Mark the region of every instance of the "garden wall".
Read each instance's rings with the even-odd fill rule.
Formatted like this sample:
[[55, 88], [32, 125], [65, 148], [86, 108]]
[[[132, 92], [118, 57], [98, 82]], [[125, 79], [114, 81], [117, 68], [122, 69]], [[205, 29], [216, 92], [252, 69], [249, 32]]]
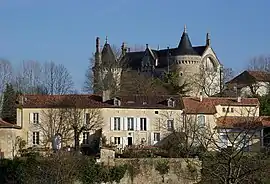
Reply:
[[[126, 173], [124, 177], [119, 184], [159, 184], [164, 183], [177, 184], [181, 183], [182, 184], [190, 184], [198, 182], [200, 178], [201, 164], [199, 160], [195, 159], [173, 158], [149, 158], [131, 159], [127, 159], [118, 158], [114, 159], [115, 165], [127, 164], [128, 168]], [[168, 173], [163, 175], [162, 171], [166, 170], [166, 167], [168, 167]]]

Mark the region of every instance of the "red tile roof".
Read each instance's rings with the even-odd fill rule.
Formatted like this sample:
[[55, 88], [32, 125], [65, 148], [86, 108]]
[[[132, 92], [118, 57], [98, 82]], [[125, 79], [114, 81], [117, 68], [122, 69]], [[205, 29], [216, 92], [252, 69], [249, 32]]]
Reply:
[[[113, 102], [113, 98], [105, 102], [102, 101], [102, 96], [96, 95], [83, 95], [78, 95], [25, 95], [21, 96], [21, 100], [19, 100], [19, 104], [26, 108], [47, 108], [68, 107], [75, 106], [81, 108], [103, 108], [101, 107], [112, 108], [114, 107], [119, 108], [169, 108], [167, 105], [167, 99], [172, 98], [175, 102], [175, 109], [183, 109], [183, 105], [180, 96], [176, 95], [166, 96], [168, 95], [152, 96], [135, 95], [125, 96], [121, 96], [117, 97], [121, 102], [121, 106], [114, 106]], [[22, 105], [22, 99], [24, 100]]]
[[0, 118], [0, 128], [21, 128], [15, 124], [9, 123]]
[[259, 105], [259, 102], [257, 98], [241, 98], [241, 102], [237, 102], [237, 98], [231, 98], [211, 97], [206, 97], [201, 100], [203, 101], [200, 101], [200, 98], [192, 97], [183, 97], [183, 101], [185, 109], [185, 112], [189, 114], [195, 114], [199, 113], [206, 114], [215, 114], [216, 112], [216, 107], [217, 105], [228, 106], [255, 106]]
[[217, 118], [216, 124], [218, 128], [251, 128], [265, 127], [269, 127], [270, 125], [270, 117], [268, 116], [252, 117], [234, 116], [225, 116]]

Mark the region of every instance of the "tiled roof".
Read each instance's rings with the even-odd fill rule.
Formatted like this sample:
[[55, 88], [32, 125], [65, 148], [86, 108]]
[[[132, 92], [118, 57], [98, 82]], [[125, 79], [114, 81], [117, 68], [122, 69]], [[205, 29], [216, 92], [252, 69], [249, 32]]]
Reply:
[[264, 126], [265, 127], [269, 127], [270, 125], [270, 117], [268, 116], [252, 117], [234, 116], [225, 116], [217, 118], [217, 119], [216, 123], [217, 127], [222, 128], [256, 128]]
[[269, 72], [259, 71], [247, 71], [247, 70], [243, 72], [235, 77], [231, 80], [226, 83], [229, 84], [234, 84], [245, 85], [250, 84], [256, 82], [269, 82], [270, 80], [270, 74]]
[[229, 106], [254, 106], [259, 105], [259, 102], [257, 98], [241, 98], [241, 102], [237, 102], [237, 98], [228, 98], [210, 97], [206, 97], [201, 100], [203, 101], [200, 101], [200, 98], [190, 97], [183, 97], [183, 101], [185, 109], [185, 112], [191, 114], [195, 114], [199, 113], [206, 114], [215, 114], [216, 112], [216, 107], [214, 107], [218, 105]]
[[0, 128], [21, 128], [15, 124], [9, 123], [0, 118]]
[[[182, 109], [183, 105], [181, 100], [179, 96], [175, 95], [167, 96], [169, 95], [151, 96], [134, 95], [126, 96], [119, 96], [116, 98], [120, 99], [121, 105], [119, 106], [114, 106], [113, 98], [105, 102], [102, 102], [102, 96], [96, 95], [25, 95], [21, 97], [23, 97], [24, 101], [22, 105], [25, 108], [55, 108], [68, 107], [75, 106], [79, 108], [100, 108], [104, 107], [109, 108], [149, 108], [164, 108], [168, 109], [169, 108], [167, 104], [167, 99], [172, 98], [175, 100], [175, 109]], [[22, 99], [18, 102], [21, 104]]]

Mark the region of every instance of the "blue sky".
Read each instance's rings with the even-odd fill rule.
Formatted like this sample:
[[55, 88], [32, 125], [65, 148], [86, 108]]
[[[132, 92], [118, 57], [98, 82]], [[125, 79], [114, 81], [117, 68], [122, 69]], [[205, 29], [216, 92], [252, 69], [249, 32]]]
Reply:
[[185, 23], [193, 45], [204, 45], [206, 32], [210, 32], [212, 45], [221, 62], [228, 67], [232, 67], [238, 71], [246, 66], [251, 57], [261, 55], [270, 55], [270, 25], [269, 0], [191, 0], [187, 1], [175, 0], [0, 0], [0, 58], [5, 58], [16, 64], [23, 60], [37, 60], [41, 62], [52, 60], [57, 63], [63, 63], [71, 73], [78, 89], [83, 85], [85, 71], [89, 63], [89, 58], [95, 47], [95, 37], [100, 36], [103, 42], [107, 35], [109, 39], [109, 43], [119, 45], [124, 41], [130, 46], [148, 44], [153, 48], [157, 47], [164, 48], [168, 46], [173, 47], [178, 44]]

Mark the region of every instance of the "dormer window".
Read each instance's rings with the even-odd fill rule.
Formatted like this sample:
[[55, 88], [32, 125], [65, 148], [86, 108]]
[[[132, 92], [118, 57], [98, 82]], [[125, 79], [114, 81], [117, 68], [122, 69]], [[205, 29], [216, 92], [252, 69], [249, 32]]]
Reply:
[[168, 100], [168, 107], [175, 107], [175, 100], [171, 98], [169, 99]]
[[116, 98], [114, 98], [114, 106], [120, 106], [121, 104], [121, 103], [120, 99]]

